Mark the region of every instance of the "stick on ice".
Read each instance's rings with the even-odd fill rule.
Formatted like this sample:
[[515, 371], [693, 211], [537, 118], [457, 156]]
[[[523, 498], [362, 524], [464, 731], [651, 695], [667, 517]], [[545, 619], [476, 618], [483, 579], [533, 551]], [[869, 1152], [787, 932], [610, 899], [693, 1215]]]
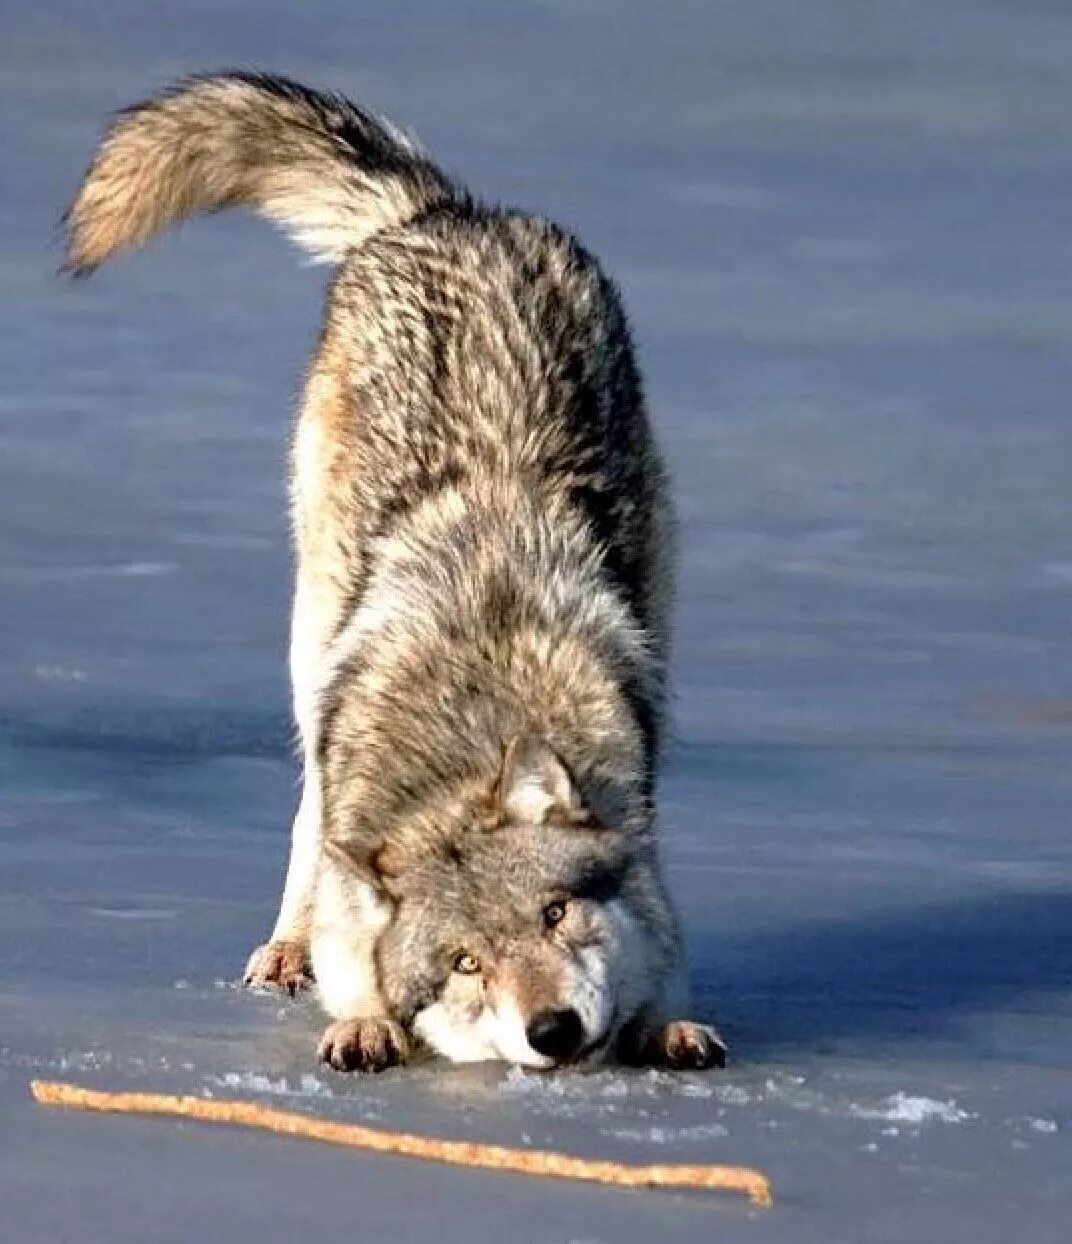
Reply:
[[446, 1140], [343, 1123], [274, 1109], [253, 1102], [212, 1100], [199, 1097], [137, 1092], [104, 1092], [58, 1081], [31, 1081], [31, 1093], [40, 1104], [101, 1112], [162, 1115], [257, 1129], [356, 1148], [464, 1166], [538, 1176], [564, 1178], [632, 1188], [651, 1187], [737, 1191], [748, 1195], [753, 1203], [767, 1207], [773, 1204], [769, 1179], [758, 1170], [727, 1165], [665, 1164], [641, 1165], [583, 1159], [551, 1151], [512, 1149], [494, 1145]]

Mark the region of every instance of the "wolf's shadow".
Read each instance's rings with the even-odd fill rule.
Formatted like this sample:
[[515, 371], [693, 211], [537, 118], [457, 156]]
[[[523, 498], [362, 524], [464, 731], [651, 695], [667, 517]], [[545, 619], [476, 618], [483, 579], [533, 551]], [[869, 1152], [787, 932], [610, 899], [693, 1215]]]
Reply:
[[822, 1048], [836, 1042], [952, 1035], [959, 1017], [1002, 1010], [1039, 1010], [1053, 1005], [1052, 995], [1069, 995], [1065, 1013], [1072, 1029], [1072, 890], [1007, 892], [932, 903], [900, 912], [799, 925], [768, 934], [693, 939], [694, 983], [703, 1013], [716, 1017], [751, 1055], [796, 1047]]
[[[693, 918], [690, 941], [694, 987], [702, 1014], [719, 1022], [743, 1055], [764, 1057], [779, 1051], [851, 1046], [871, 1041], [911, 1041], [913, 1037], [961, 1039], [969, 1015], [1044, 1012], [1054, 1018], [1042, 1041], [1049, 1047], [1072, 1039], [1072, 875], [1055, 870], [1052, 880], [1033, 886], [981, 888], [935, 900], [933, 889], [916, 903], [841, 917], [825, 916], [772, 923], [771, 929], [736, 933], [721, 922]], [[829, 783], [836, 791], [855, 746], [840, 740], [830, 745], [687, 743], [676, 747], [670, 765], [687, 799], [711, 799], [712, 783], [738, 798], [761, 790], [773, 809], [802, 800], [813, 813], [823, 809]], [[875, 749], [864, 740], [858, 746], [864, 759]], [[985, 747], [974, 761], [985, 764]]]

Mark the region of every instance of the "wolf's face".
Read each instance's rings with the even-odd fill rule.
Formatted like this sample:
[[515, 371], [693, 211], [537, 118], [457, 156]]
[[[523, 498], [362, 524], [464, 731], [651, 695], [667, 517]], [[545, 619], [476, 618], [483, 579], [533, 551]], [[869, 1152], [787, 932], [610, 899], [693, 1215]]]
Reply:
[[379, 851], [374, 859], [379, 883], [391, 898], [393, 911], [375, 949], [378, 983], [392, 1014], [433, 1049], [456, 1062], [499, 1060], [539, 1068], [597, 1059], [613, 1050], [619, 1033], [650, 999], [658, 973], [656, 937], [645, 918], [637, 877], [645, 868], [626, 836], [600, 826], [580, 806], [566, 773], [546, 752], [515, 753], [494, 826], [472, 811], [468, 819], [455, 808], [450, 834], [416, 833]]
[[615, 1037], [641, 1004], [646, 960], [643, 925], [627, 899], [629, 861], [608, 850], [591, 830], [512, 828], [459, 845], [455, 851], [397, 879], [395, 914], [376, 948], [380, 982], [392, 1007], [424, 1042], [455, 1062], [501, 1059], [540, 1068], [597, 1058], [613, 1047]]

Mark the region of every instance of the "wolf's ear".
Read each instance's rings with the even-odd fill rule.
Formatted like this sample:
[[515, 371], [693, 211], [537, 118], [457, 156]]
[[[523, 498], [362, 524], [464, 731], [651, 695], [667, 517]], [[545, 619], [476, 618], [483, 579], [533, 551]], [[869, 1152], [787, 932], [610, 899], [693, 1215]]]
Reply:
[[514, 737], [507, 746], [495, 794], [496, 822], [499, 826], [508, 822], [533, 825], [584, 826], [593, 824], [593, 818], [585, 806], [567, 767], [546, 740], [536, 734], [522, 734]]
[[395, 844], [382, 842], [370, 849], [363, 845], [329, 838], [324, 838], [323, 850], [344, 867], [349, 872], [357, 875], [377, 888], [389, 889], [405, 871], [405, 859], [402, 850]]

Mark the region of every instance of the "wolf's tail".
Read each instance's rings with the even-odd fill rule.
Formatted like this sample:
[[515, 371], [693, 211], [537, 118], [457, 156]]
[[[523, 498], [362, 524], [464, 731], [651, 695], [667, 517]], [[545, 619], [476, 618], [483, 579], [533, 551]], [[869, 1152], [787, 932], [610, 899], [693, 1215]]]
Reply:
[[395, 226], [461, 197], [461, 191], [403, 135], [338, 95], [318, 93], [280, 77], [235, 72], [189, 78], [155, 97], [120, 114], [104, 140], [65, 219], [68, 232], [66, 268], [74, 274], [88, 274], [119, 250], [144, 244], [159, 231], [191, 215], [244, 205], [276, 222], [319, 260], [333, 262], [380, 229]]

